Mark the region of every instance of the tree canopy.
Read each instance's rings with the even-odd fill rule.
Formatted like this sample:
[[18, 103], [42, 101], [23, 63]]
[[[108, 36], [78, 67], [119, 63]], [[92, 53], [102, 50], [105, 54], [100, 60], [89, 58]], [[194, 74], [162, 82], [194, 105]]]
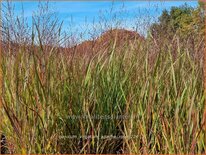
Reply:
[[150, 28], [150, 32], [153, 37], [162, 37], [170, 39], [175, 35], [177, 35], [181, 38], [184, 39], [190, 37], [195, 37], [202, 36], [204, 33], [204, 4], [200, 2], [199, 3], [198, 7], [194, 8], [189, 6], [185, 3], [185, 4], [179, 7], [172, 7], [170, 11], [164, 10], [161, 15], [158, 19], [158, 22], [153, 24]]

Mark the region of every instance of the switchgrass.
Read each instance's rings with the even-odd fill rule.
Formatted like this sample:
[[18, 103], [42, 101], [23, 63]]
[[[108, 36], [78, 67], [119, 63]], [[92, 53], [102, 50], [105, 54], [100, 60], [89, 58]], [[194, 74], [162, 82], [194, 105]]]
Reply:
[[2, 64], [3, 72], [3, 109], [1, 110], [2, 120], [2, 132], [7, 136], [9, 152], [18, 153], [139, 153], [148, 153], [152, 154], [161, 153], [203, 153], [205, 149], [204, 134], [202, 130], [202, 121], [204, 102], [203, 89], [203, 73], [202, 60], [195, 61], [186, 48], [180, 48], [180, 42], [175, 49], [176, 56], [173, 55], [170, 43], [164, 46], [168, 48], [156, 49], [153, 50], [154, 46], [147, 41], [141, 45], [136, 42], [118, 48], [115, 41], [106, 50], [97, 52], [93, 57], [68, 57], [63, 53], [58, 53], [54, 47], [47, 55], [38, 56], [44, 51], [43, 47], [37, 50], [30, 47], [29, 52], [22, 48], [13, 56], [4, 55]]

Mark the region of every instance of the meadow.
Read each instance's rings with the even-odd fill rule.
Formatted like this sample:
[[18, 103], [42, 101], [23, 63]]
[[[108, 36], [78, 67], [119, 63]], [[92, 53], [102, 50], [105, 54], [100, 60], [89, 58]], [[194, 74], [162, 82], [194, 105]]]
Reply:
[[[0, 133], [6, 135], [6, 153], [13, 153], [29, 154], [40, 153], [46, 154], [53, 153], [90, 153], [94, 154], [113, 153], [160, 154], [195, 153], [203, 153], [205, 149], [205, 134], [203, 130], [204, 94], [203, 71], [203, 47], [199, 49], [200, 41], [195, 43], [194, 49], [176, 34], [172, 35], [172, 40], [152, 38], [148, 37], [141, 40], [137, 38], [122, 41], [118, 37], [118, 33], [108, 40], [107, 44], [102, 48], [90, 47], [87, 51], [80, 54], [71, 49], [58, 46], [59, 36], [54, 33], [49, 34], [54, 42], [45, 45], [40, 30], [39, 24], [34, 23], [32, 30], [32, 35], [28, 37], [31, 43], [14, 45], [6, 43], [3, 49], [1, 67], [2, 65], [3, 87]], [[38, 39], [38, 45], [34, 40]], [[197, 49], [197, 53], [191, 53]]]

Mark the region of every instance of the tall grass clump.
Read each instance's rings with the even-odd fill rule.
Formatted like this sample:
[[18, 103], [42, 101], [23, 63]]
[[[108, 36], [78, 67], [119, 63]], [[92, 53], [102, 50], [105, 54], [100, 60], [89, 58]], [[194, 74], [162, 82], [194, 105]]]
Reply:
[[[9, 53], [7, 48], [4, 49], [4, 54], [2, 60], [3, 82], [3, 94], [2, 99], [3, 103], [1, 111], [1, 127], [0, 132], [7, 136], [7, 153], [42, 153], [44, 154], [53, 153], [135, 153], [140, 154], [175, 153], [203, 153], [205, 150], [204, 133], [202, 129], [202, 122], [204, 102], [203, 71], [203, 62], [202, 58], [197, 61], [184, 45], [182, 48], [182, 43], [178, 41], [178, 36], [173, 36], [177, 43], [174, 47], [173, 42], [168, 42], [164, 44], [164, 48], [155, 45], [155, 39], [152, 40], [146, 39], [141, 43], [138, 39], [133, 42], [119, 46], [117, 38], [113, 40], [106, 49], [101, 49], [91, 56], [80, 57], [79, 55], [62, 52], [58, 44], [60, 36], [61, 25], [56, 27], [55, 39], [45, 45], [43, 39], [40, 24], [34, 22], [32, 30], [31, 40], [31, 44], [20, 44], [16, 49], [15, 54]], [[53, 31], [48, 31], [48, 36]]]

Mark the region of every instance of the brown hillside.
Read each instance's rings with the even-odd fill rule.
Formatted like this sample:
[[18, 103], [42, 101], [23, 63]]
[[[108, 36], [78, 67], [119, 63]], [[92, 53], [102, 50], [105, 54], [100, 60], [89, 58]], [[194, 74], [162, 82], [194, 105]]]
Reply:
[[96, 53], [100, 51], [104, 51], [106, 48], [111, 47], [114, 45], [114, 44], [116, 40], [116, 44], [115, 48], [121, 48], [131, 43], [136, 41], [140, 41], [140, 42], [144, 41], [144, 38], [134, 31], [130, 31], [123, 29], [112, 29], [114, 30], [109, 30], [102, 34], [101, 36], [94, 40], [88, 41], [86, 41], [73, 47], [68, 50], [70, 50], [76, 53], [81, 54], [87, 54]]
[[[94, 40], [91, 40], [85, 41], [79, 44], [69, 48], [60, 47], [56, 47], [55, 50], [56, 51], [60, 52], [64, 52], [70, 55], [70, 54], [85, 55], [92, 55], [102, 51], [104, 51], [109, 48], [112, 48], [116, 40], [116, 44], [115, 48], [119, 49], [123, 49], [123, 47], [129, 44], [135, 42], [136, 44], [139, 40], [141, 44], [141, 42], [144, 41], [144, 37], [140, 36], [137, 32], [133, 31], [129, 31], [124, 29], [112, 29], [114, 30], [109, 30], [105, 32], [99, 37]], [[2, 43], [3, 51], [7, 53], [8, 53], [8, 49], [10, 49], [10, 52], [15, 53], [20, 50], [19, 49], [19, 48], [23, 48], [27, 51], [29, 52], [31, 49], [35, 49], [33, 50], [38, 51], [41, 47], [35, 45], [34, 48], [31, 48], [31, 45], [22, 45], [15, 43], [10, 43], [10, 45], [9, 45], [6, 43]], [[46, 53], [52, 50], [50, 49], [53, 49], [52, 46], [45, 45], [42, 47], [45, 54]]]

